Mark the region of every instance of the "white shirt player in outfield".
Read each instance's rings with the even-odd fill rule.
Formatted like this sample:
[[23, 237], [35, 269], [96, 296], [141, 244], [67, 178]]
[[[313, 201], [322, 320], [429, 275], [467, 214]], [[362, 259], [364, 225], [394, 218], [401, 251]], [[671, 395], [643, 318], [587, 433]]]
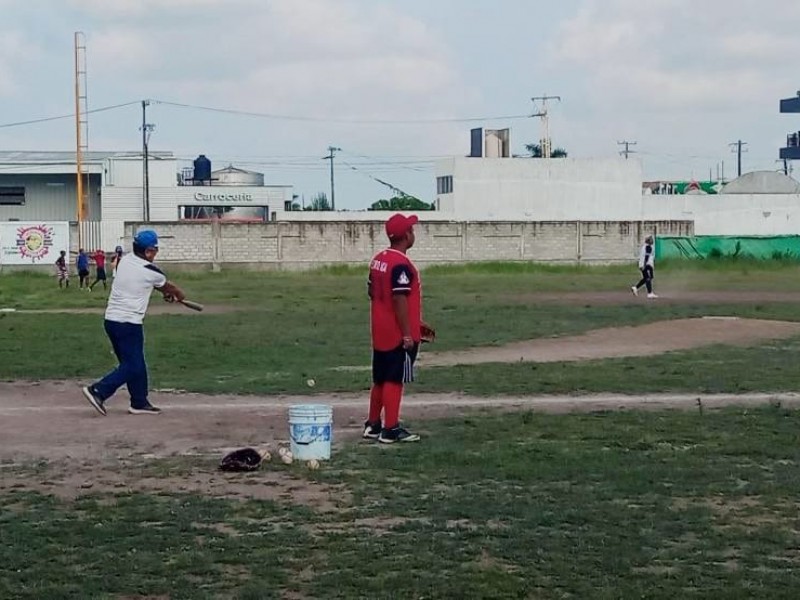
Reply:
[[159, 413], [160, 409], [150, 404], [148, 397], [148, 376], [144, 353], [143, 321], [153, 289], [159, 291], [167, 301], [181, 301], [185, 299], [183, 291], [167, 280], [166, 276], [153, 262], [158, 252], [158, 238], [156, 232], [149, 230], [137, 232], [133, 241], [133, 253], [123, 256], [116, 265], [116, 273], [106, 309], [104, 327], [119, 362], [118, 366], [100, 380], [83, 388], [83, 395], [100, 414], [107, 415], [105, 403], [122, 385], [126, 385], [130, 395], [129, 413], [138, 415]]
[[638, 266], [642, 276], [641, 280], [635, 285], [630, 288], [634, 296], [638, 296], [638, 291], [642, 286], [646, 286], [647, 292], [647, 298], [652, 299], [658, 298], [653, 289], [655, 252], [654, 245], [654, 239], [651, 235], [646, 237], [640, 251]]

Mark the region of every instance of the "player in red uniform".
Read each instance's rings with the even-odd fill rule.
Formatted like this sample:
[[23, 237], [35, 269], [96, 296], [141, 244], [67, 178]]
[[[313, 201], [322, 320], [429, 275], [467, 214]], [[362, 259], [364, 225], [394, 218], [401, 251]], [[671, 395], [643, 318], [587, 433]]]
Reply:
[[420, 275], [406, 253], [414, 245], [415, 237], [413, 227], [418, 221], [418, 217], [396, 214], [386, 222], [385, 229], [390, 241], [390, 247], [375, 255], [370, 264], [368, 290], [371, 303], [371, 326], [373, 353], [373, 385], [371, 390], [369, 416], [364, 429], [363, 437], [385, 443], [418, 441], [420, 437], [400, 426], [399, 417], [404, 384], [413, 381], [413, 368], [421, 339], [422, 328], [427, 327], [422, 320], [422, 304]]

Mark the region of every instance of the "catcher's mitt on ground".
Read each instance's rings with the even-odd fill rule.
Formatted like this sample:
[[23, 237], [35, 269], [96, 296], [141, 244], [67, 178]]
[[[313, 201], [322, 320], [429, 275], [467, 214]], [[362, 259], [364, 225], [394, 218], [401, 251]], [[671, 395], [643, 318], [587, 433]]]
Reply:
[[224, 471], [239, 472], [256, 470], [260, 467], [262, 460], [261, 454], [256, 450], [252, 448], [243, 448], [231, 452], [224, 456], [220, 463], [220, 469]]
[[431, 343], [435, 341], [436, 335], [436, 331], [431, 327], [427, 325], [421, 325], [421, 341], [424, 343]]

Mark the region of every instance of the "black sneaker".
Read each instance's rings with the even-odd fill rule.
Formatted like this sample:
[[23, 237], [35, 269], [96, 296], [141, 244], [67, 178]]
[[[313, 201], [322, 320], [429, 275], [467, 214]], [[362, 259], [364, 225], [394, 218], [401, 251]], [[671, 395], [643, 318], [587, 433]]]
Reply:
[[362, 437], [365, 439], [375, 440], [379, 438], [381, 433], [382, 429], [380, 421], [373, 423], [367, 421], [364, 425], [364, 429]]
[[147, 405], [137, 407], [131, 406], [127, 409], [129, 413], [135, 415], [153, 415], [161, 413], [161, 409], [154, 406], [148, 403]]
[[92, 386], [86, 386], [82, 388], [82, 392], [84, 396], [91, 405], [103, 416], [107, 416], [107, 412], [105, 407], [104, 402], [96, 393]]
[[420, 440], [420, 436], [412, 433], [405, 429], [397, 425], [396, 427], [389, 429], [384, 428], [381, 433], [378, 439], [379, 442], [389, 444], [397, 442], [415, 442]]

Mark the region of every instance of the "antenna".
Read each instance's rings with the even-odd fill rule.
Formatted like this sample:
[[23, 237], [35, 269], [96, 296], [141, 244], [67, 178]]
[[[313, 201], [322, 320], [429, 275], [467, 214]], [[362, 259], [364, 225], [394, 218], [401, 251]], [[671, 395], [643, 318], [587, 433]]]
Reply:
[[538, 100], [543, 105], [541, 109], [530, 116], [535, 117], [540, 117], [542, 121], [543, 135], [541, 140], [542, 158], [551, 158], [552, 146], [549, 133], [549, 120], [547, 102], [553, 100], [561, 101], [561, 97], [544, 94], [543, 96], [530, 98], [534, 104], [534, 110], [536, 110], [536, 104]]

